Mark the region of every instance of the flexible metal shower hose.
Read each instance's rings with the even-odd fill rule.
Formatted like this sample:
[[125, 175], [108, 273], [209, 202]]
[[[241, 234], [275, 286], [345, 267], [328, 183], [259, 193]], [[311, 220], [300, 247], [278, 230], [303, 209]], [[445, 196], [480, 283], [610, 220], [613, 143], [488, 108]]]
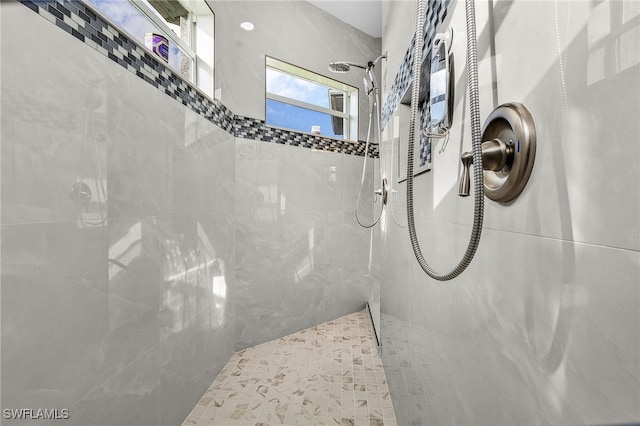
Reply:
[[436, 272], [426, 261], [421, 251], [417, 237], [415, 228], [413, 198], [413, 156], [418, 111], [421, 69], [422, 63], [422, 51], [424, 43], [424, 27], [426, 11], [425, 6], [426, 0], [418, 0], [415, 41], [414, 59], [412, 71], [413, 77], [408, 148], [407, 183], [407, 215], [409, 232], [412, 246], [415, 256], [423, 270], [431, 277], [437, 280], [444, 281], [453, 279], [463, 272], [470, 263], [474, 256], [480, 241], [482, 229], [484, 209], [484, 186], [482, 160], [481, 133], [478, 89], [477, 66], [477, 49], [474, 0], [465, 0], [467, 36], [467, 58], [471, 124], [474, 186], [474, 217], [471, 236], [467, 249], [462, 259], [450, 272], [444, 273]]
[[[366, 174], [366, 168], [369, 152], [369, 148], [371, 140], [372, 120], [373, 118], [374, 108], [378, 108], [377, 95], [378, 97], [377, 85], [374, 80], [375, 76], [371, 73], [372, 79], [372, 84], [374, 84], [375, 89], [369, 96], [370, 107], [368, 128], [364, 154], [363, 164], [361, 177], [360, 188], [357, 196], [355, 208], [355, 216], [359, 225], [364, 228], [371, 228], [379, 222], [385, 206], [382, 197], [381, 198], [382, 203], [380, 211], [373, 223], [369, 224], [363, 223], [360, 218], [358, 208], [364, 187], [364, 183]], [[379, 143], [381, 139], [380, 130], [379, 110], [376, 109], [377, 113], [376, 122], [377, 120], [378, 138]], [[373, 95], [374, 100], [371, 101]], [[375, 177], [375, 170], [374, 172], [374, 179]]]

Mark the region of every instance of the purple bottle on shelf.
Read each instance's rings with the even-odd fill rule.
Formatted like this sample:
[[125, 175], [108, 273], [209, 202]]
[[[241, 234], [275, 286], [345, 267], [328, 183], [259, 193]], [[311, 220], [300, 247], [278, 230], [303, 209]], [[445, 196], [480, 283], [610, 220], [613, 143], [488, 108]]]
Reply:
[[150, 49], [157, 55], [162, 58], [165, 63], [168, 63], [169, 49], [168, 39], [160, 34], [152, 33], [145, 33], [145, 43], [146, 47]]

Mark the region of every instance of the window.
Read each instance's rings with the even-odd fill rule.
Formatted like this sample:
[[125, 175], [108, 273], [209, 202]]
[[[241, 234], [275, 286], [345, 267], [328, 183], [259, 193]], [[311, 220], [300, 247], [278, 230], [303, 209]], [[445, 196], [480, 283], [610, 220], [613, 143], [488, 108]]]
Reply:
[[213, 97], [213, 81], [214, 47], [213, 43], [214, 27], [214, 14], [205, 1], [179, 0], [85, 0], [95, 7], [114, 23], [155, 53], [185, 80], [193, 83], [206, 94]]
[[336, 138], [350, 140], [357, 140], [358, 134], [358, 89], [340, 82], [267, 56], [266, 61], [266, 84], [265, 119], [267, 125], [279, 127]]

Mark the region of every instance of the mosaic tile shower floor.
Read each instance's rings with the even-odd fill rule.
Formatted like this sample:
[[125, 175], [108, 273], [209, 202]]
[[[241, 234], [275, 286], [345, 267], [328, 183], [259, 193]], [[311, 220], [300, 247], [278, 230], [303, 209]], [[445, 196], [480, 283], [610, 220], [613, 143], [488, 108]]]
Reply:
[[182, 426], [231, 425], [374, 425], [397, 426], [394, 412], [381, 360], [377, 353], [374, 335], [367, 310], [363, 310], [317, 326], [235, 353], [184, 422]]

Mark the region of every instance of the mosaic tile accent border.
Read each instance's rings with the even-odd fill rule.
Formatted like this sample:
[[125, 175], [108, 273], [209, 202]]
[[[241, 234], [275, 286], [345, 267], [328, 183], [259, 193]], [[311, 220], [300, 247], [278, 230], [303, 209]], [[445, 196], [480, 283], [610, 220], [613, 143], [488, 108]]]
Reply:
[[[420, 149], [419, 153], [420, 155], [419, 166], [423, 166], [431, 162], [431, 140], [421, 132], [420, 137]], [[430, 116], [429, 109], [426, 102], [422, 105], [420, 117], [421, 123], [427, 123], [431, 120]], [[420, 128], [425, 128], [424, 124]]]
[[[412, 72], [413, 60], [413, 55], [415, 47], [415, 35], [414, 35], [406, 52], [402, 63], [397, 73], [382, 110], [382, 118], [381, 123], [384, 130], [388, 121], [397, 108], [404, 94], [413, 80]], [[423, 55], [422, 54], [423, 62], [427, 60], [431, 54], [431, 45], [436, 32], [436, 28], [442, 23], [446, 16], [451, 0], [433, 0], [429, 2], [425, 23]], [[424, 81], [420, 85], [424, 87], [428, 83]]]
[[403, 60], [397, 73], [391, 88], [384, 102], [381, 115], [381, 126], [383, 130], [386, 126], [390, 118], [398, 107], [402, 98], [412, 81], [412, 75], [413, 53], [415, 45], [415, 34], [411, 41], [410, 45], [405, 54]]
[[[384, 103], [382, 112], [381, 127], [385, 128], [390, 118], [398, 107], [403, 96], [413, 81], [412, 71], [413, 63], [413, 55], [415, 48], [415, 35], [414, 35], [406, 52], [402, 63], [396, 75], [394, 82]], [[444, 20], [447, 14], [451, 0], [433, 0], [428, 3], [425, 22], [424, 41], [424, 45], [422, 55], [423, 63], [430, 60], [431, 52], [431, 47], [437, 28]], [[421, 134], [420, 141], [420, 167], [431, 162], [431, 140]], [[427, 103], [425, 101], [421, 106], [421, 130], [423, 130], [428, 122], [429, 118]], [[420, 93], [424, 93], [428, 96], [428, 81], [422, 78]]]
[[[352, 142], [323, 137], [287, 130], [268, 127], [263, 120], [249, 118], [236, 115], [217, 99], [210, 99], [193, 86], [154, 57], [150, 52], [112, 25], [91, 7], [79, 0], [17, 0], [22, 4], [76, 38], [174, 99], [235, 136], [269, 142], [346, 154], [364, 156], [364, 142]], [[375, 158], [379, 157], [377, 145], [373, 145], [368, 156]]]
[[[364, 156], [365, 142], [353, 142], [321, 137], [319, 136], [296, 132], [284, 129], [266, 126], [264, 120], [245, 117], [240, 116], [236, 116], [233, 133], [236, 137], [302, 147], [317, 150], [355, 155]], [[375, 158], [379, 157], [378, 145], [370, 145], [369, 150], [369, 156]]]

